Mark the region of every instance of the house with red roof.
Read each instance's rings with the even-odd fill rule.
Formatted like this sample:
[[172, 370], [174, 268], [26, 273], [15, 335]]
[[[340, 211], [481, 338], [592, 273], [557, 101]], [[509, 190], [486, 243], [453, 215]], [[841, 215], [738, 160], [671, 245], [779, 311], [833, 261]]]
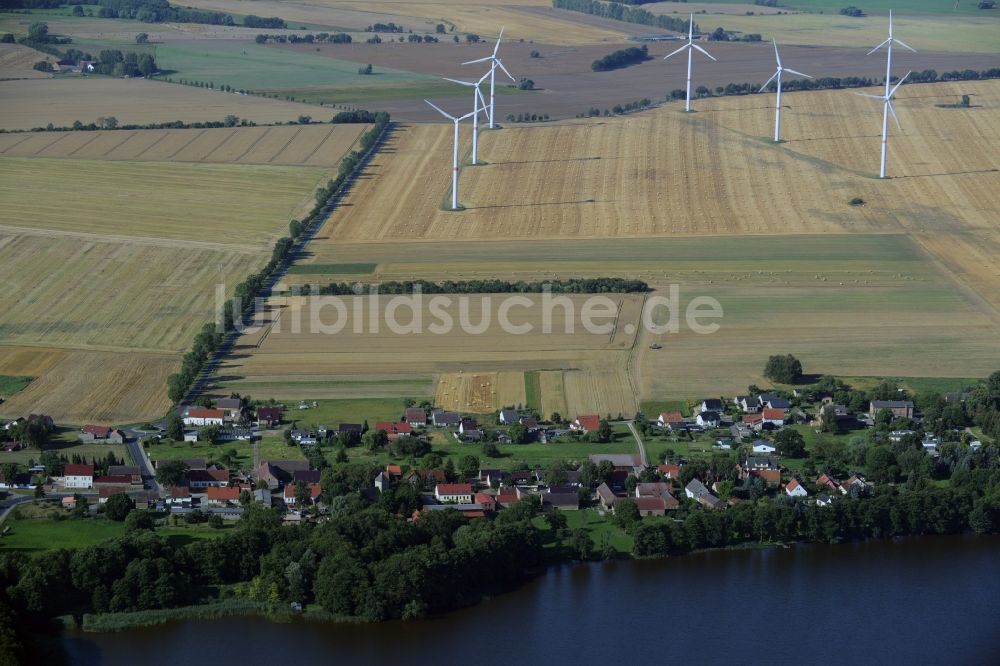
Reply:
[[220, 426], [224, 423], [226, 412], [222, 409], [198, 408], [194, 407], [187, 410], [183, 418], [184, 425], [205, 426], [217, 425]]
[[570, 423], [570, 429], [573, 430], [585, 433], [598, 430], [600, 426], [600, 417], [597, 415], [582, 415], [577, 417], [574, 421]]
[[496, 511], [497, 503], [496, 498], [487, 493], [477, 492], [474, 496], [474, 503], [481, 505], [484, 512], [491, 513]]
[[[285, 486], [283, 492], [285, 504], [289, 506], [295, 506], [297, 502], [296, 494], [298, 485], [296, 482]], [[310, 495], [310, 499], [311, 503], [315, 504], [319, 497], [322, 491], [320, 483], [311, 483], [306, 485]]]
[[764, 408], [761, 414], [761, 418], [763, 423], [779, 427], [783, 426], [786, 418], [787, 410], [783, 409], [768, 408]]
[[187, 475], [189, 485], [192, 489], [199, 490], [212, 487], [223, 487], [229, 485], [230, 475], [229, 470], [213, 467], [202, 470], [188, 470]]
[[375, 424], [375, 431], [385, 431], [390, 441], [394, 440], [400, 436], [410, 436], [412, 433], [412, 426], [405, 421], [398, 422], [380, 421]]
[[425, 409], [417, 407], [413, 407], [405, 409], [403, 421], [412, 426], [425, 426], [427, 422], [427, 413]]
[[630, 499], [637, 507], [641, 516], [661, 516], [665, 515], [666, 508], [666, 504], [663, 498], [659, 497], [649, 497], [643, 496]]
[[665, 412], [660, 414], [657, 420], [657, 424], [661, 427], [666, 427], [672, 430], [680, 429], [685, 427], [685, 423], [682, 414], [678, 411], [672, 411], [670, 412]]
[[124, 443], [124, 435], [119, 431], [110, 427], [89, 424], [84, 426], [78, 436], [78, 440], [84, 443], [89, 443], [96, 442], [114, 444], [120, 444]]
[[240, 489], [236, 487], [208, 487], [206, 493], [205, 504], [210, 507], [223, 507], [238, 503], [240, 495]]
[[385, 469], [385, 473], [392, 479], [397, 479], [402, 477], [402, 469], [400, 465], [396, 464], [387, 464]]
[[64, 466], [63, 481], [64, 488], [93, 488], [94, 466], [89, 464], [68, 464]]
[[658, 465], [657, 470], [665, 479], [680, 479], [681, 465], [677, 464], [668, 464]]
[[742, 416], [742, 423], [750, 429], [759, 431], [762, 427], [764, 422], [762, 414], [749, 414]]
[[785, 486], [785, 491], [788, 496], [793, 497], [804, 497], [808, 495], [808, 493], [802, 484], [796, 478], [792, 478]]
[[256, 417], [258, 426], [263, 426], [272, 427], [280, 424], [282, 411], [280, 407], [258, 407], [256, 411]]
[[472, 485], [467, 483], [445, 484], [438, 483], [435, 488], [435, 497], [439, 502], [450, 503], [458, 503], [467, 504], [472, 503], [473, 492]]

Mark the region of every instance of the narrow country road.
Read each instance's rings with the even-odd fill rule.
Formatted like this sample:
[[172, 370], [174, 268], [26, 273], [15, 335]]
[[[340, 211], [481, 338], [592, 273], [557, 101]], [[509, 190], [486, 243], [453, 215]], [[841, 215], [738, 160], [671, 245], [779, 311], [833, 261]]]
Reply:
[[633, 421], [627, 421], [628, 427], [637, 443], [641, 459], [641, 462], [644, 467], [649, 465], [645, 448], [644, 443], [639, 433], [635, 427]]
[[148, 487], [157, 492], [158, 495], [162, 497], [162, 489], [156, 480], [152, 464], [147, 455], [141, 443], [141, 438], [137, 436], [130, 436], [135, 433], [130, 433], [126, 445], [135, 465], [139, 466], [143, 481], [144, 487]]

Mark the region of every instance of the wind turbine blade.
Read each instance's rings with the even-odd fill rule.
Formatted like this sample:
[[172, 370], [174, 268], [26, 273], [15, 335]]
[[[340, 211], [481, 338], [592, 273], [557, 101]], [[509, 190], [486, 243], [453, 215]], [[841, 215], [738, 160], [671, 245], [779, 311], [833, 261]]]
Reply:
[[875, 47], [867, 53], [865, 54], [868, 55], [874, 53], [887, 44], [892, 40], [888, 39], [887, 39]]
[[915, 53], [917, 51], [900, 40], [894, 38], [893, 41], [903, 47]]
[[478, 87], [476, 89], [476, 94], [478, 98], [479, 102], [482, 106], [477, 110], [482, 111], [486, 111], [487, 105], [484, 97]]
[[466, 119], [471, 117], [477, 113], [478, 113], [478, 109], [477, 111], [473, 111], [454, 119], [457, 122], [459, 122]]
[[497, 42], [493, 51], [493, 57], [495, 58], [498, 52], [499, 47], [501, 43], [503, 31], [504, 31], [503, 25], [499, 34]]
[[807, 74], [805, 74], [789, 68], [784, 68], [784, 71], [787, 72], [800, 76], [812, 79], [813, 77]]
[[517, 80], [513, 77], [505, 67], [502, 62], [498, 58], [494, 60], [496, 63], [512, 81], [516, 83]]
[[442, 77], [443, 80], [447, 81], [466, 86], [475, 86], [478, 84], [458, 80], [445, 77]]
[[898, 88], [902, 85], [907, 78], [912, 72], [907, 72], [895, 85], [891, 90], [888, 96], [891, 98], [895, 93]]
[[446, 117], [454, 121], [455, 117], [452, 116], [435, 105], [429, 101], [425, 99], [424, 101], [430, 106], [436, 110], [441, 114]]
[[478, 59], [461, 63], [463, 65], [474, 64], [478, 63], [491, 61], [493, 58], [493, 56], [489, 56]]
[[685, 44], [685, 45], [679, 48], [667, 55], [663, 58], [664, 60], [685, 50], [685, 49], [689, 48], [690, 44]]
[[761, 93], [767, 88], [768, 84], [780, 75], [781, 70], [777, 70], [763, 85], [760, 90]]
[[777, 45], [776, 43], [776, 39], [772, 38], [772, 42], [773, 42], [776, 59], [777, 64], [780, 69], [781, 67], [781, 63]]
[[894, 108], [890, 101], [886, 100], [886, 104], [888, 109], [895, 121], [897, 128], [901, 130], [901, 126], [894, 110]]
[[855, 93], [856, 95], [877, 100], [884, 101], [885, 99], [883, 96], [875, 95], [864, 93]]
[[704, 49], [696, 44], [692, 44], [693, 48], [697, 49], [698, 50], [710, 58], [714, 61], [718, 60]]
[[486, 79], [488, 79], [492, 70], [492, 66], [490, 71], [489, 69], [476, 83], [477, 87], [483, 83]]

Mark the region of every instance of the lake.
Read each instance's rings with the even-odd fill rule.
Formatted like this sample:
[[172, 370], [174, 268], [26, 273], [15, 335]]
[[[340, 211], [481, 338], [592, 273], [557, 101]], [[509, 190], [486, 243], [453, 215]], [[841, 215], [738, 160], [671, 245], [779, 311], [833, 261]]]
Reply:
[[297, 622], [282, 625], [251, 617], [188, 621], [112, 634], [70, 634], [65, 641], [74, 664], [112, 665], [202, 663], [231, 663], [235, 660], [329, 664], [389, 663], [484, 664], [523, 662], [616, 664], [643, 659], [696, 661], [700, 663], [802, 661], [975, 664], [995, 663], [1000, 645], [1000, 537], [917, 537], [846, 545], [803, 545], [786, 548], [710, 552], [657, 561], [629, 561], [561, 566], [510, 593], [436, 619], [360, 626]]

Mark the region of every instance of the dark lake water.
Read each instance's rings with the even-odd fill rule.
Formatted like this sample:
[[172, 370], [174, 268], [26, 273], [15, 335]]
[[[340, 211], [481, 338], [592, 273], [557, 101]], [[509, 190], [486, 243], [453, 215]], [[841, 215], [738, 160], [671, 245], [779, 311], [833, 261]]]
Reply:
[[1000, 538], [971, 537], [928, 537], [848, 545], [806, 545], [783, 549], [713, 552], [653, 562], [600, 563], [560, 567], [508, 594], [434, 620], [376, 625], [338, 625], [302, 622], [279, 624], [252, 618], [188, 621], [116, 634], [73, 634], [66, 641], [73, 663], [110, 665], [212, 663], [380, 664], [394, 662], [413, 664], [624, 664], [638, 661], [715, 663], [816, 662], [911, 664], [1000, 664]]

